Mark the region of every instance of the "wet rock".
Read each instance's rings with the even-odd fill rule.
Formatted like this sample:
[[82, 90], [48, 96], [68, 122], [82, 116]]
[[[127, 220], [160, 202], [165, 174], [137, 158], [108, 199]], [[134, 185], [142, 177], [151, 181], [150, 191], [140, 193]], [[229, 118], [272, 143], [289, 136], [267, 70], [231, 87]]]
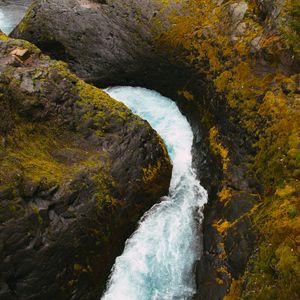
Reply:
[[256, 236], [251, 228], [252, 224], [250, 218], [244, 217], [228, 229], [226, 237], [224, 243], [226, 252], [228, 255], [228, 263], [232, 276], [236, 279], [243, 273], [246, 267], [249, 258], [252, 252]]
[[259, 199], [257, 196], [253, 195], [252, 196], [249, 192], [245, 192], [241, 191], [243, 192], [234, 193], [234, 194], [231, 198], [226, 207], [226, 219], [230, 222], [236, 220], [241, 216], [250, 211], [258, 201]]
[[[196, 275], [196, 280], [200, 287], [202, 288], [198, 290], [197, 294], [194, 299], [201, 300], [209, 299], [216, 300], [223, 299], [223, 298], [227, 291], [227, 287], [231, 279], [225, 274], [222, 276], [216, 272], [216, 269], [221, 268], [221, 265], [217, 266], [215, 257], [212, 255], [204, 253], [203, 256], [197, 266]], [[217, 278], [221, 281], [216, 282]]]

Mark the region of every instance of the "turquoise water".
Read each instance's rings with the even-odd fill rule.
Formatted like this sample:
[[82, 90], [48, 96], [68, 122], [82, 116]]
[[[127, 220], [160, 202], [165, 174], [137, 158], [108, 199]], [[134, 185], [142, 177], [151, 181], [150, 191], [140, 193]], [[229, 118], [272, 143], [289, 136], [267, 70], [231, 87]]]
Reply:
[[22, 19], [28, 6], [29, 6], [30, 0], [19, 0], [3, 2], [0, 1], [0, 28], [6, 35], [10, 34], [13, 30], [19, 23]]
[[173, 164], [173, 172], [168, 196], [164, 198], [162, 202], [153, 206], [139, 222], [139, 227], [131, 237], [127, 240], [123, 254], [117, 258], [109, 279], [106, 291], [101, 300], [167, 300], [176, 299], [180, 300], [191, 299], [195, 292], [194, 268], [195, 262], [199, 257], [201, 241], [197, 233], [202, 219], [201, 209], [207, 200], [207, 193], [201, 186], [192, 167], [192, 157], [191, 153], [193, 138], [191, 127], [174, 102], [154, 91], [133, 87], [114, 87], [106, 90], [111, 96], [127, 105], [134, 113], [147, 120], [164, 140]]

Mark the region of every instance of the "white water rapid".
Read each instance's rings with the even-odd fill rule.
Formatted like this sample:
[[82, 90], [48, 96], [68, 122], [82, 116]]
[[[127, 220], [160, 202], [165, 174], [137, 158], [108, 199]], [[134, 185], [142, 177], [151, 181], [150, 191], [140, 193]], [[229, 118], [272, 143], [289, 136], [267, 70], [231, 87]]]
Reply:
[[127, 105], [134, 113], [147, 120], [163, 139], [166, 145], [173, 164], [173, 172], [168, 196], [149, 210], [140, 221], [138, 228], [131, 237], [127, 240], [123, 254], [117, 258], [108, 283], [107, 288], [102, 300], [179, 300], [191, 299], [195, 291], [195, 284], [193, 275], [195, 262], [199, 255], [199, 246], [200, 242], [197, 232], [201, 218], [201, 208], [207, 200], [207, 194], [198, 181], [192, 167], [192, 159], [191, 152], [193, 136], [190, 126], [186, 119], [180, 112], [175, 103], [156, 92], [142, 88], [130, 87], [116, 87], [105, 90], [111, 96]]

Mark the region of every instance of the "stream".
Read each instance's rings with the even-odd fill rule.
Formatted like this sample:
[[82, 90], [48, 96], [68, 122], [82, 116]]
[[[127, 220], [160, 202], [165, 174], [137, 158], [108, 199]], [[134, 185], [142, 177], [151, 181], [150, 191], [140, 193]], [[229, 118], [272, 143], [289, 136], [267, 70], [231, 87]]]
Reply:
[[192, 130], [187, 120], [180, 112], [176, 104], [171, 100], [162, 96], [158, 92], [136, 87], [116, 87], [105, 90], [111, 96], [127, 105], [133, 112], [149, 122], [152, 127], [159, 133], [165, 143], [173, 165], [172, 177], [169, 190], [169, 195], [160, 202], [152, 207], [142, 218], [137, 229], [127, 241], [122, 255], [117, 258], [110, 275], [102, 300], [185, 300], [193, 298], [196, 289], [194, 275], [195, 263], [201, 252], [201, 242], [198, 233], [202, 218], [201, 209], [207, 200], [207, 193], [200, 184], [192, 167], [192, 157], [191, 153], [193, 140]]

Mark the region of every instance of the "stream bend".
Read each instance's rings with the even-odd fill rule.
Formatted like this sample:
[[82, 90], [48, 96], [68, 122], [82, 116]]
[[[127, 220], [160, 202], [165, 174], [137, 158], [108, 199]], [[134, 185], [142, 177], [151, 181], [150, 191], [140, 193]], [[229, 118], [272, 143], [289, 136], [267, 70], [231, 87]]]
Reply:
[[127, 241], [122, 255], [117, 258], [111, 272], [106, 291], [101, 300], [169, 300], [178, 299], [183, 300], [191, 299], [195, 292], [194, 265], [199, 256], [200, 248], [199, 226], [202, 218], [201, 209], [207, 201], [207, 193], [200, 184], [192, 167], [192, 151], [193, 135], [191, 127], [174, 102], [154, 91], [136, 87], [116, 87], [105, 90], [111, 96], [127, 105], [133, 112], [149, 122], [152, 127], [160, 134], [166, 145], [173, 164], [172, 177], [168, 196], [149, 210], [140, 221], [137, 229]]

